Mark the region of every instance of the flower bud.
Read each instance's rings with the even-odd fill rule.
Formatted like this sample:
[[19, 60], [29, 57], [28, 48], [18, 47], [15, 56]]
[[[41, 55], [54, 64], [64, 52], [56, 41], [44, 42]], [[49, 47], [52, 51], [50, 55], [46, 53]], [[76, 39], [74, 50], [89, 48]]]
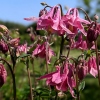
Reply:
[[3, 65], [4, 64], [0, 64], [0, 87], [2, 87], [2, 86], [5, 82], [6, 81], [7, 73]]
[[39, 13], [39, 17], [41, 17], [41, 16], [46, 14], [47, 12], [47, 10], [45, 9], [41, 10]]
[[64, 98], [65, 94], [63, 92], [59, 92], [58, 95], [59, 98]]
[[6, 26], [2, 25], [0, 25], [0, 32], [8, 32], [8, 28]]
[[98, 20], [99, 18], [99, 16], [95, 15], [94, 16], [95, 20]]
[[42, 7], [43, 6], [47, 5], [47, 3], [45, 2], [41, 2]]
[[17, 38], [10, 40], [9, 43], [12, 47], [17, 47], [19, 45], [20, 39], [21, 38]]
[[87, 40], [90, 42], [95, 41], [97, 38], [99, 34], [98, 30], [92, 29], [94, 28], [89, 28], [88, 32], [87, 33]]
[[0, 43], [0, 51], [3, 51], [1, 52], [6, 53], [8, 51], [8, 47], [6, 43], [5, 42], [1, 40]]

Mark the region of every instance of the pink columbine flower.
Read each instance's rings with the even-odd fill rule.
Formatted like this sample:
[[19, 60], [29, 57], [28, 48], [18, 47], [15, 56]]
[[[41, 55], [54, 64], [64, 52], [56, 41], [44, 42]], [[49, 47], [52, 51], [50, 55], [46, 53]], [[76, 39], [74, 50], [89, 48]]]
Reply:
[[78, 77], [80, 81], [84, 79], [84, 78], [88, 73], [88, 69], [87, 62], [86, 61], [82, 61], [82, 64], [78, 65]]
[[[37, 30], [46, 30], [51, 33], [56, 32], [58, 32], [58, 34], [63, 34], [63, 30], [62, 32], [60, 25], [61, 15], [61, 11], [59, 6], [57, 5], [53, 7], [51, 7], [50, 11], [47, 12], [42, 14], [39, 18], [31, 17], [33, 18], [24, 18], [25, 20], [32, 21], [37, 21]], [[43, 13], [43, 10], [42, 11]]]
[[37, 78], [40, 80], [41, 79], [46, 79], [47, 86], [48, 85], [49, 85], [53, 86], [51, 85], [55, 86], [57, 84], [61, 83], [60, 68], [60, 66], [56, 66], [56, 71], [45, 75], [40, 77], [41, 78]]
[[26, 54], [27, 52], [28, 50], [29, 52], [29, 47], [27, 47], [27, 43], [26, 43], [22, 45], [19, 45], [17, 48], [17, 56], [21, 55], [22, 54]]
[[87, 44], [85, 40], [83, 40], [82, 34], [79, 34], [78, 39], [76, 42], [72, 43], [72, 48], [78, 48], [76, 49], [86, 50], [87, 48]]
[[4, 64], [0, 64], [0, 87], [2, 87], [2, 86], [6, 81], [7, 74], [6, 70], [3, 65]]
[[64, 31], [68, 33], [67, 34], [75, 35], [79, 32], [77, 31], [81, 31], [86, 37], [87, 33], [85, 31], [83, 26], [82, 23], [86, 24], [90, 24], [90, 22], [86, 20], [82, 19], [79, 17], [79, 13], [77, 9], [76, 8], [72, 8], [68, 10], [67, 14], [63, 16], [60, 22], [60, 26], [64, 29], [62, 30], [66, 30]]
[[[33, 51], [32, 56], [35, 56], [35, 57], [46, 58], [46, 56], [48, 57], [48, 61], [47, 62], [50, 63], [50, 60], [52, 56], [54, 56], [54, 51], [48, 46], [48, 48], [46, 52], [46, 46], [47, 46], [47, 42], [44, 43], [42, 44], [37, 44], [37, 46], [34, 51]], [[46, 53], [47, 52], [47, 53]], [[46, 54], [47, 54], [47, 55]]]
[[96, 76], [98, 73], [97, 68], [96, 59], [93, 55], [93, 57], [90, 57], [88, 61], [88, 72], [95, 77], [96, 77]]
[[9, 44], [13, 47], [17, 47], [19, 45], [20, 39], [21, 38], [13, 38], [15, 39], [11, 39], [9, 42]]
[[73, 97], [75, 97], [74, 94], [73, 87], [75, 87], [75, 81], [73, 77], [72, 70], [71, 68], [68, 68], [68, 64], [67, 63], [64, 67], [63, 72], [62, 69], [60, 66], [56, 66], [56, 71], [48, 74], [40, 77], [39, 79], [46, 79], [47, 86], [48, 85], [55, 86], [57, 90], [63, 91], [67, 91], [69, 89], [71, 94], [72, 94]]

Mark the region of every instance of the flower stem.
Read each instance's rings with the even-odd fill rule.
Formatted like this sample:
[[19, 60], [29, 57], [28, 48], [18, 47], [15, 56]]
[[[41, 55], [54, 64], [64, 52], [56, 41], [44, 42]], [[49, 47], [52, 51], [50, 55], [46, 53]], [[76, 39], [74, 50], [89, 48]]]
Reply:
[[87, 19], [90, 23], [91, 21], [91, 19], [90, 18], [84, 9], [80, 8], [76, 8], [83, 11], [86, 16]]
[[98, 73], [98, 77], [99, 87], [100, 85], [100, 76], [99, 67], [99, 63], [98, 54], [97, 41], [96, 39], [95, 44], [96, 56], [96, 60]]
[[16, 83], [15, 78], [15, 74], [14, 74], [11, 66], [5, 59], [1, 58], [0, 60], [5, 62], [8, 66], [12, 76], [13, 84], [13, 96], [14, 100], [16, 100]]
[[47, 74], [48, 72], [48, 53], [49, 52], [48, 48], [49, 50], [48, 45], [48, 38], [46, 41], [46, 64]]
[[26, 65], [27, 69], [28, 77], [30, 88], [30, 96], [31, 100], [33, 100], [32, 87], [30, 74], [29, 65], [29, 59], [27, 57]]
[[33, 70], [33, 75], [34, 87], [36, 87], [36, 81], [34, 69], [34, 58], [32, 58], [32, 62], [31, 62]]
[[77, 96], [76, 100], [80, 100], [80, 97], [78, 88], [79, 84], [78, 79], [78, 66], [76, 64], [76, 90]]
[[62, 56], [64, 43], [64, 36], [62, 36], [61, 39], [60, 50], [59, 58]]

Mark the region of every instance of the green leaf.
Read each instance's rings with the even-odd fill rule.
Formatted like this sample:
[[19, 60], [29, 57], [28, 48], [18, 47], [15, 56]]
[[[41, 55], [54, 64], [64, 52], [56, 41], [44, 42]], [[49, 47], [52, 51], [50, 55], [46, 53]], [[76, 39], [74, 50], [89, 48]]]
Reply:
[[82, 81], [79, 85], [78, 90], [79, 88], [79, 92], [81, 92], [85, 87], [85, 81]]

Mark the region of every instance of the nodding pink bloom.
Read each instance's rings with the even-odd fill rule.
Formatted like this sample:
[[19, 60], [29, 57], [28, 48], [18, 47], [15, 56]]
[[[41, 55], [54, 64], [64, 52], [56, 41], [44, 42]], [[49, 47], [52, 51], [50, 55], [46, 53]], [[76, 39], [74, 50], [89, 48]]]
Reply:
[[88, 69], [87, 62], [85, 61], [83, 61], [81, 66], [81, 63], [78, 67], [78, 76], [79, 80], [83, 80], [84, 78], [88, 73]]
[[68, 33], [67, 34], [75, 35], [79, 32], [77, 31], [81, 31], [86, 37], [87, 33], [85, 31], [83, 26], [82, 23], [86, 24], [90, 24], [90, 22], [86, 20], [82, 19], [79, 17], [79, 13], [77, 9], [75, 8], [71, 8], [73, 9], [69, 9], [66, 15], [63, 16], [60, 22], [60, 26], [64, 29], [62, 30], [66, 30], [64, 31]]
[[[47, 62], [50, 63], [50, 60], [52, 56], [54, 56], [54, 51], [48, 46], [48, 50], [46, 51], [46, 45], [48, 44], [46, 42], [42, 44], [37, 44], [37, 46], [36, 49], [33, 51], [32, 56], [35, 56], [35, 57], [46, 58], [46, 56], [48, 57], [48, 61]], [[48, 54], [46, 55], [46, 54]], [[47, 53], [46, 53], [47, 52]]]
[[57, 84], [61, 83], [60, 68], [60, 66], [56, 66], [56, 71], [45, 75], [40, 77], [41, 78], [37, 78], [40, 80], [41, 79], [46, 79], [47, 86], [48, 85], [49, 85], [53, 86], [51, 85], [55, 86]]
[[98, 73], [97, 69], [96, 58], [94, 57], [90, 57], [88, 61], [88, 72], [95, 77], [96, 77], [96, 76]]
[[75, 97], [74, 94], [73, 87], [75, 87], [75, 79], [74, 81], [73, 76], [71, 68], [70, 67], [69, 69], [67, 64], [65, 65], [63, 71], [62, 68], [60, 66], [56, 66], [56, 71], [48, 74], [40, 77], [39, 79], [46, 79], [47, 86], [48, 85], [55, 86], [57, 90], [63, 91], [67, 91], [69, 89], [71, 94], [72, 94], [73, 97]]
[[0, 51], [2, 51], [2, 53], [6, 53], [8, 51], [8, 47], [6, 43], [2, 40], [0, 40]]
[[76, 49], [86, 50], [87, 48], [87, 44], [85, 40], [83, 40], [82, 34], [79, 34], [78, 39], [75, 43], [72, 44], [72, 48], [78, 48]]
[[[73, 66], [69, 64], [65, 64], [63, 71], [61, 74], [61, 79], [62, 79], [61, 83], [60, 83], [56, 85], [56, 89], [62, 91], [67, 91], [69, 89], [70, 92], [73, 97], [75, 97], [74, 94], [74, 90], [73, 89], [76, 85], [75, 79], [73, 77], [73, 72], [71, 67], [73, 67]], [[70, 67], [69, 68], [69, 66], [70, 66]], [[61, 70], [62, 70], [62, 69], [61, 68]]]
[[27, 52], [28, 50], [29, 52], [29, 47], [27, 47], [27, 43], [26, 43], [22, 45], [19, 45], [17, 48], [17, 56], [21, 55], [22, 54], [26, 54]]
[[92, 22], [87, 32], [87, 39], [89, 43], [90, 41], [90, 43], [94, 41], [96, 41], [96, 40], [99, 35], [99, 31], [97, 27], [99, 26], [97, 26], [98, 24], [93, 22], [93, 24]]
[[13, 47], [17, 47], [19, 45], [20, 39], [21, 38], [13, 38], [15, 39], [11, 39], [9, 42], [9, 44]]
[[51, 7], [50, 11], [49, 11], [45, 13], [43, 13], [43, 15], [38, 18], [33, 17], [31, 18], [24, 18], [25, 20], [32, 21], [37, 21], [37, 30], [46, 30], [51, 33], [55, 32], [59, 32], [59, 34], [63, 34], [63, 33], [60, 26], [61, 15], [61, 11], [59, 6], [57, 5], [53, 7]]
[[0, 87], [2, 87], [2, 86], [6, 81], [7, 74], [6, 70], [3, 65], [4, 64], [0, 64]]

